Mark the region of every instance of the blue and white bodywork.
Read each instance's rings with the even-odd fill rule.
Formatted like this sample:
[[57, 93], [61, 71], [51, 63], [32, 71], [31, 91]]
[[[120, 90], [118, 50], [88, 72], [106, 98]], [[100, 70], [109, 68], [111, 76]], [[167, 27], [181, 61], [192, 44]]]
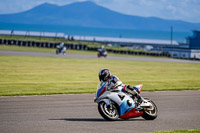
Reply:
[[111, 100], [119, 106], [120, 113], [120, 117], [121, 116], [127, 112], [135, 107], [135, 104], [132, 98], [128, 95], [123, 92], [123, 88], [124, 87], [120, 86], [116, 89], [112, 91], [107, 91], [105, 87], [106, 86], [106, 82], [105, 84], [101, 84], [97, 85], [99, 86], [97, 90], [96, 97], [97, 101], [96, 102], [98, 103], [102, 101], [103, 101], [108, 105], [110, 104]]

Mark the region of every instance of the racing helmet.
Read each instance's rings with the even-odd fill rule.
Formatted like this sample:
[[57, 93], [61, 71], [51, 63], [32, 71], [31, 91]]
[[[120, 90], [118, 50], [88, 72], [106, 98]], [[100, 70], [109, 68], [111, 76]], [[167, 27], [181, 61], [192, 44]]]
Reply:
[[99, 72], [99, 79], [102, 83], [103, 80], [103, 82], [107, 81], [110, 77], [111, 73], [110, 73], [109, 69], [101, 69]]

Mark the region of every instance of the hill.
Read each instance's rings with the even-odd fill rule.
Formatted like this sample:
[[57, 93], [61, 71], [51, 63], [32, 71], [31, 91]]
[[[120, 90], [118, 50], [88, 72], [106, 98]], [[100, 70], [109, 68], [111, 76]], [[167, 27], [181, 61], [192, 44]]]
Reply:
[[200, 29], [200, 23], [191, 23], [183, 21], [177, 20], [167, 20], [154, 17], [143, 17], [127, 15], [116, 12], [95, 4], [95, 3], [87, 1], [85, 2], [78, 2], [67, 5], [59, 6], [47, 3], [38, 6], [26, 11], [20, 13], [10, 14], [6, 14], [0, 15], [0, 22], [8, 23], [27, 24], [31, 24], [54, 25], [77, 26], [89, 27], [106, 28], [128, 29], [147, 30], [159, 30], [168, 31], [172, 25], [177, 31], [189, 31], [195, 29]]

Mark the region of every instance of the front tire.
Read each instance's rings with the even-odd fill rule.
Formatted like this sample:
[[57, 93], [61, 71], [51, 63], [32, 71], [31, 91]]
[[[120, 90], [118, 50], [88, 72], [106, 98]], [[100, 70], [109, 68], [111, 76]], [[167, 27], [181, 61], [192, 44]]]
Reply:
[[59, 54], [59, 50], [57, 48], [56, 52], [57, 56]]
[[152, 108], [148, 109], [150, 108], [144, 108], [144, 109], [142, 117], [147, 120], [154, 120], [156, 117], [157, 119], [158, 111], [156, 104], [151, 100], [147, 99], [144, 100], [150, 100], [148, 101], [152, 104]]
[[97, 57], [100, 58], [100, 53], [99, 54], [98, 52]]
[[98, 106], [98, 110], [100, 114], [105, 120], [112, 121], [117, 120], [119, 118], [119, 114], [117, 108], [117, 106], [111, 103], [112, 104], [108, 105], [104, 102], [103, 101], [99, 103]]

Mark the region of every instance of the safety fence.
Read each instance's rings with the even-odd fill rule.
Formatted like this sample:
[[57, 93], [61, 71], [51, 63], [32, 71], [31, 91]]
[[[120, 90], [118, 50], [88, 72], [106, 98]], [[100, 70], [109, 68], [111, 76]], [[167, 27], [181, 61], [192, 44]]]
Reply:
[[[23, 46], [32, 47], [37, 47], [52, 48], [56, 48], [60, 43], [44, 42], [28, 41], [12, 40], [10, 40], [0, 39], [0, 44], [9, 45]], [[65, 45], [67, 48], [68, 49], [84, 50], [88, 50], [88, 49], [87, 45], [77, 44], [66, 44]]]
[[[0, 44], [5, 45], [14, 45], [19, 46], [36, 47], [52, 48], [56, 48], [60, 43], [45, 42], [31, 41], [12, 40], [10, 39], [0, 39]], [[170, 57], [170, 55], [169, 54], [161, 53], [157, 53], [143, 52], [137, 51], [125, 50], [121, 50], [107, 49], [108, 52], [113, 53], [124, 54], [135, 55], [139, 55], [156, 56], [161, 56]], [[98, 48], [94, 47], [88, 47], [87, 45], [81, 44], [71, 44], [67, 43], [67, 44], [65, 43], [66, 48], [69, 49], [80, 50], [97, 51]]]

